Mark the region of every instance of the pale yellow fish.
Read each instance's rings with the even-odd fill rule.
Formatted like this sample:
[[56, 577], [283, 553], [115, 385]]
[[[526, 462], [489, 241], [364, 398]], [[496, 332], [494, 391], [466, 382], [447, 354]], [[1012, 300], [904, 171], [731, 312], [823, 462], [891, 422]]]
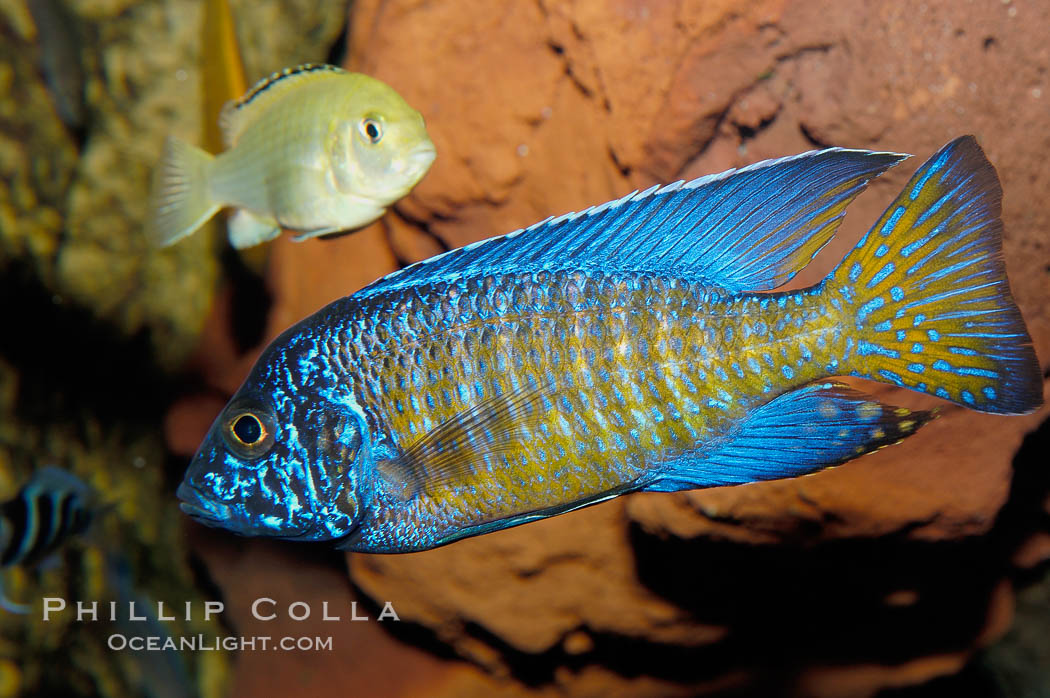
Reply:
[[195, 231], [224, 206], [237, 209], [227, 224], [232, 246], [242, 249], [278, 237], [282, 228], [297, 231], [296, 240], [361, 227], [379, 218], [388, 206], [407, 194], [429, 169], [436, 152], [426, 132], [422, 116], [390, 87], [371, 77], [324, 65], [306, 65], [280, 72], [258, 83], [241, 100], [227, 104], [219, 118], [227, 150], [216, 156], [169, 136], [155, 174], [147, 234], [156, 245], [168, 245]]
[[[205, 0], [202, 9], [200, 41], [201, 51], [199, 62], [200, 72], [202, 111], [201, 145], [210, 153], [221, 153], [225, 147], [218, 117], [225, 104], [245, 94], [249, 86], [239, 46], [234, 19], [228, 0]], [[262, 276], [266, 268], [269, 246], [259, 245], [238, 250], [240, 259], [256, 275]], [[199, 229], [211, 240], [227, 234], [226, 216], [217, 216]]]

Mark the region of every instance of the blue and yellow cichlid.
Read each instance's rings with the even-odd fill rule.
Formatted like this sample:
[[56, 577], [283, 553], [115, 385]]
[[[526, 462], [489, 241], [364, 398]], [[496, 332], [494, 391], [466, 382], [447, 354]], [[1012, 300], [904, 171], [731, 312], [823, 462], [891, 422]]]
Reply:
[[932, 417], [932, 413], [894, 408], [836, 382], [832, 376], [857, 376], [925, 392], [986, 413], [1029, 413], [1041, 404], [1041, 376], [1029, 336], [1009, 291], [1001, 251], [1001, 189], [995, 171], [971, 136], [954, 140], [923, 165], [864, 239], [826, 279], [807, 290], [770, 292], [793, 277], [832, 236], [847, 206], [869, 181], [907, 156], [834, 147], [647, 191], [456, 250], [396, 272], [302, 321], [273, 341], [212, 427], [179, 487], [183, 510], [204, 523], [244, 534], [311, 540], [340, 540], [342, 548], [370, 552], [414, 552], [568, 511], [633, 491], [665, 492], [797, 476], [834, 465], [903, 439]]
[[228, 149], [216, 156], [169, 136], [154, 176], [146, 234], [155, 245], [169, 245], [194, 232], [224, 206], [237, 209], [228, 222], [230, 244], [237, 249], [272, 240], [284, 229], [297, 231], [295, 241], [361, 227], [381, 217], [387, 207], [407, 194], [425, 175], [436, 155], [422, 118], [395, 90], [378, 80], [329, 65], [308, 64], [277, 73], [257, 83], [245, 96], [224, 106], [219, 123]]

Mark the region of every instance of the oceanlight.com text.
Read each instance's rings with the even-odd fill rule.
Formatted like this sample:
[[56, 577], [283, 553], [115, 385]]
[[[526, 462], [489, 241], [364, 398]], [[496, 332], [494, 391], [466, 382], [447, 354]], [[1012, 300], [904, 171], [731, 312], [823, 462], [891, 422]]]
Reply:
[[202, 634], [175, 637], [169, 636], [129, 635], [117, 633], [109, 636], [107, 643], [109, 649], [116, 651], [212, 651], [216, 650], [239, 651], [333, 651], [333, 637], [311, 636], [238, 636], [222, 637], [206, 636]]

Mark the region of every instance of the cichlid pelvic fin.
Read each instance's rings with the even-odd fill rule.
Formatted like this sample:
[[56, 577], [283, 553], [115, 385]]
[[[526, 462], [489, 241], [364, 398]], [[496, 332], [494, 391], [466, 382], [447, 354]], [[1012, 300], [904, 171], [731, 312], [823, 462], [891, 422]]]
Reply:
[[[635, 483], [628, 483], [620, 487], [575, 501], [557, 505], [507, 517], [495, 517], [434, 540], [432, 547], [438, 547], [468, 537], [481, 535], [571, 512], [610, 500], [639, 489]], [[341, 550], [356, 551], [361, 541], [363, 531], [359, 528], [336, 543], [335, 548]], [[375, 552], [395, 553], [400, 552], [415, 552], [413, 548], [407, 546], [403, 549], [393, 548]]]
[[442, 488], [467, 482], [474, 478], [492, 477], [485, 460], [489, 457], [512, 453], [523, 448], [531, 429], [541, 421], [545, 404], [549, 399], [548, 392], [540, 388], [523, 388], [484, 400], [434, 428], [406, 449], [398, 457], [377, 463], [377, 469], [390, 491], [405, 500], [424, 492], [431, 493]]
[[166, 140], [161, 160], [155, 171], [150, 204], [151, 217], [146, 226], [147, 237], [155, 246], [167, 246], [193, 233], [220, 210], [221, 206], [212, 199], [209, 192], [209, 177], [215, 157], [203, 150], [170, 136]]
[[726, 435], [694, 452], [675, 457], [656, 469], [656, 481], [644, 489], [668, 492], [700, 487], [708, 487], [799, 476], [833, 466], [900, 441], [936, 416], [936, 411], [914, 411], [884, 404], [840, 382], [822, 381], [788, 392], [757, 408]]
[[856, 341], [855, 355], [850, 359], [851, 374], [928, 393], [972, 409], [999, 414], [1030, 413], [1042, 404], [1042, 377], [1031, 339], [1010, 291], [1002, 256], [1001, 187], [996, 173], [972, 135], [951, 141], [921, 166], [880, 219], [826, 281], [826, 292], [851, 307], [855, 314], [848, 320]]
[[238, 209], [227, 219], [228, 236], [231, 244], [234, 248], [241, 249], [250, 247], [274, 239], [280, 235], [281, 229], [276, 221], [263, 219], [254, 215], [243, 209]]

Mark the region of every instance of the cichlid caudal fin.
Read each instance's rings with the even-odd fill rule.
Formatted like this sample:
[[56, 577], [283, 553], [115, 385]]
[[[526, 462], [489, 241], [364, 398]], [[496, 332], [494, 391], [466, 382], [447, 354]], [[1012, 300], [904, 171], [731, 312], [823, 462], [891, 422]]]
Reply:
[[892, 205], [829, 279], [829, 292], [842, 295], [855, 312], [855, 347], [848, 363], [852, 374], [925, 392], [980, 411], [1004, 414], [1029, 413], [1042, 404], [1042, 378], [1032, 343], [1009, 289], [1001, 250], [1001, 189], [997, 174], [971, 135], [953, 140], [921, 166]]
[[194, 232], [216, 213], [222, 206], [211, 199], [208, 185], [209, 173], [214, 157], [203, 150], [169, 136], [165, 143], [163, 154], [154, 174], [147, 231], [147, 235], [151, 243], [157, 246], [167, 246]]

